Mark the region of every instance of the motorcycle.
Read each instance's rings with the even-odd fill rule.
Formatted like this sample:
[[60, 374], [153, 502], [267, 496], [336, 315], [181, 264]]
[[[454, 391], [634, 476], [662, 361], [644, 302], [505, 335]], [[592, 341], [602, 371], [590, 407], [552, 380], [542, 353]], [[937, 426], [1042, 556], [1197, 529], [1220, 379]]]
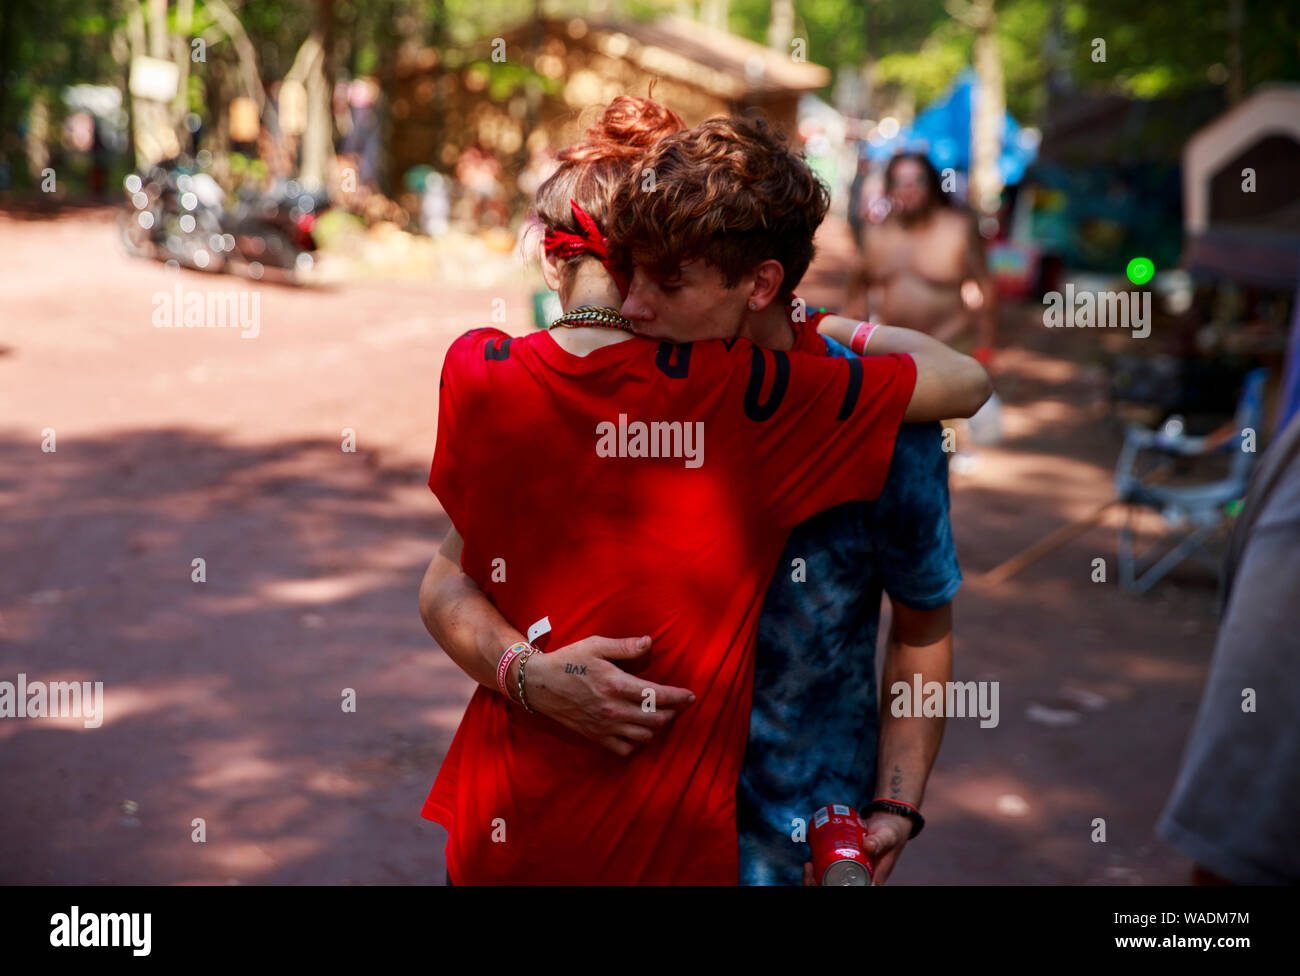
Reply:
[[247, 187], [240, 189], [236, 209], [223, 224], [234, 239], [236, 252], [248, 263], [251, 277], [260, 278], [266, 267], [273, 267], [294, 275], [309, 271], [314, 267], [316, 246], [313, 231], [317, 219], [330, 205], [325, 194], [305, 192], [296, 181], [290, 180], [273, 188], [270, 193], [261, 193]]
[[123, 245], [130, 255], [177, 263], [184, 267], [217, 273], [226, 270], [232, 259], [241, 262], [250, 278], [261, 279], [269, 268], [279, 269], [295, 281], [314, 266], [316, 245], [312, 232], [318, 215], [329, 207], [327, 196], [306, 192], [293, 180], [278, 184], [269, 194], [242, 187], [234, 211], [225, 210], [225, 193], [209, 174], [191, 169], [186, 159], [178, 156], [127, 177], [124, 184], [129, 203], [119, 212], [118, 226]]
[[118, 228], [124, 247], [130, 255], [177, 263], [188, 268], [218, 272], [224, 270], [228, 250], [222, 220], [223, 191], [208, 174], [190, 172], [181, 159], [168, 159], [142, 172], [130, 174], [124, 182], [129, 204], [118, 214]]

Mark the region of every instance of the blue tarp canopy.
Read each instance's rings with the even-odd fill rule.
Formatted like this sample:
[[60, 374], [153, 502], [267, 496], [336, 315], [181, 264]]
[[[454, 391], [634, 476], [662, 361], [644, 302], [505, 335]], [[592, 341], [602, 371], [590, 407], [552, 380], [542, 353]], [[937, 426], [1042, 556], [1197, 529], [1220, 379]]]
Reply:
[[[970, 164], [970, 142], [972, 111], [972, 97], [978, 95], [978, 85], [974, 72], [967, 68], [957, 78], [947, 92], [924, 109], [909, 127], [902, 128], [895, 138], [867, 143], [867, 155], [874, 160], [886, 160], [898, 151], [924, 151], [937, 169], [951, 168], [968, 172]], [[999, 162], [1003, 183], [1010, 184], [1017, 183], [1037, 154], [1037, 141], [1006, 113], [1003, 147]]]

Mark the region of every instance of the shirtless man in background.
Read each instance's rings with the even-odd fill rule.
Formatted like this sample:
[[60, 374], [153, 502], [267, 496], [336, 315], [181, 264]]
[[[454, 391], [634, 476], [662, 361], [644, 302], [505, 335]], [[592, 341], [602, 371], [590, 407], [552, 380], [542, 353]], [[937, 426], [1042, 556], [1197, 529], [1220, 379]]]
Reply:
[[987, 366], [995, 342], [997, 321], [994, 291], [986, 265], [982, 240], [970, 215], [954, 206], [942, 191], [939, 176], [923, 153], [907, 153], [894, 156], [885, 170], [885, 190], [892, 204], [888, 215], [882, 222], [862, 224], [862, 264], [850, 283], [845, 314], [867, 312], [871, 319], [922, 331], [949, 345], [977, 324], [977, 347], [973, 355]]

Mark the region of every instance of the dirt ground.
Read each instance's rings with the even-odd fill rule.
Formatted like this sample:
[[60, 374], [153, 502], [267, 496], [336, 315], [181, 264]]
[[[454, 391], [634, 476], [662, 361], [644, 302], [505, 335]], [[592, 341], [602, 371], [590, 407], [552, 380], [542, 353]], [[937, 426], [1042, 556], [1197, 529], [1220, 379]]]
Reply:
[[[427, 638], [416, 612], [417, 582], [448, 523], [425, 486], [434, 441], [438, 374], [446, 346], [465, 329], [489, 323], [494, 299], [504, 299], [509, 332], [531, 328], [530, 291], [522, 273], [503, 286], [467, 284], [465, 277], [343, 284], [309, 290], [167, 269], [120, 252], [109, 211], [72, 211], [55, 218], [0, 217], [0, 679], [103, 681], [103, 726], [85, 729], [80, 719], [0, 721], [0, 882], [324, 884], [442, 883], [444, 831], [418, 814], [473, 685]], [[925, 801], [928, 829], [901, 857], [892, 884], [1183, 883], [1189, 864], [1152, 835], [1198, 702], [1216, 627], [1214, 576], [1191, 565], [1142, 598], [1116, 587], [1114, 521], [1104, 521], [1008, 582], [991, 587], [980, 574], [1108, 499], [1119, 438], [1097, 407], [1099, 384], [1089, 332], [1035, 328], [1031, 309], [1005, 309], [1009, 345], [997, 368], [1008, 438], [953, 481], [953, 521], [966, 582], [956, 600], [956, 678], [1000, 681], [1000, 724], [983, 730], [976, 719], [951, 719]], [[257, 290], [261, 331], [154, 328], [152, 295], [182, 289]], [[851, 251], [846, 229], [829, 225], [805, 295], [812, 303], [837, 304]], [[1106, 558], [1110, 582], [1091, 582], [1093, 558]], [[1106, 820], [1106, 843], [1092, 842], [1094, 818]], [[206, 560], [206, 583], [191, 581], [194, 559]], [[340, 709], [345, 688], [356, 691], [356, 712]], [[356, 452], [341, 450], [345, 427], [355, 432]], [[201, 819], [207, 840], [191, 839]]]

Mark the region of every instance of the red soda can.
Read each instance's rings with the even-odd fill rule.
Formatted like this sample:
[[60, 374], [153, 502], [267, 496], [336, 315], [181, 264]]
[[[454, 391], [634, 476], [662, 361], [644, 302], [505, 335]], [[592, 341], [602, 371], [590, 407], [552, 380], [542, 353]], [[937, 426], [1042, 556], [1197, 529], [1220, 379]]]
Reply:
[[812, 850], [814, 871], [822, 886], [868, 886], [872, 884], [872, 863], [863, 848], [865, 823], [856, 811], [846, 805], [832, 804], [819, 809], [814, 813], [809, 841]]

